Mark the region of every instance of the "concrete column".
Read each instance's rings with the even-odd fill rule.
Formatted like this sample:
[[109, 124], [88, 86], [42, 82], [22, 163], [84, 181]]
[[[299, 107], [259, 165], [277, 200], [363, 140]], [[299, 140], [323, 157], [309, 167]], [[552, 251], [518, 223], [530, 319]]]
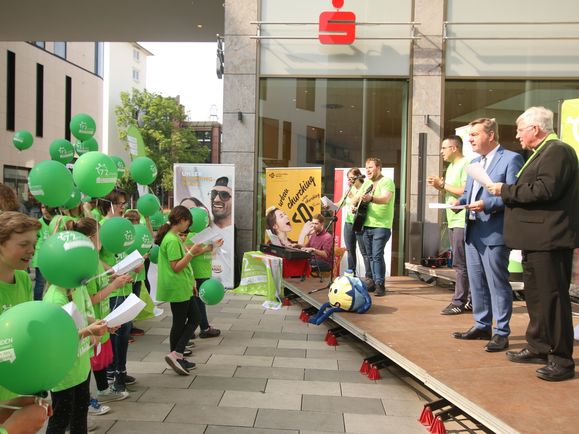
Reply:
[[236, 168], [235, 177], [236, 186], [235, 197], [235, 223], [237, 228], [236, 251], [243, 252], [252, 249], [253, 233], [256, 219], [254, 205], [257, 149], [256, 141], [257, 73], [257, 41], [249, 37], [256, 35], [256, 26], [249, 23], [258, 20], [258, 0], [225, 0], [224, 59], [224, 99], [223, 122], [223, 138], [220, 155], [221, 163], [234, 163]]
[[[407, 216], [411, 222], [417, 221], [419, 187], [418, 182], [419, 152], [419, 133], [426, 133], [428, 143], [426, 155], [426, 173], [431, 175], [440, 174], [442, 168], [439, 150], [442, 127], [444, 78], [443, 73], [443, 42], [442, 38], [445, 4], [445, 0], [414, 0], [414, 21], [422, 23], [416, 28], [421, 39], [415, 42], [411, 62], [411, 123], [410, 131], [411, 161], [407, 178], [410, 182], [410, 193]], [[427, 203], [440, 201], [436, 189], [426, 187], [426, 196], [424, 201], [425, 231], [424, 236], [429, 239], [438, 234], [428, 233], [439, 229], [435, 225], [439, 219], [439, 211], [428, 209]], [[428, 249], [423, 253], [431, 254]], [[412, 224], [407, 224], [408, 231]]]

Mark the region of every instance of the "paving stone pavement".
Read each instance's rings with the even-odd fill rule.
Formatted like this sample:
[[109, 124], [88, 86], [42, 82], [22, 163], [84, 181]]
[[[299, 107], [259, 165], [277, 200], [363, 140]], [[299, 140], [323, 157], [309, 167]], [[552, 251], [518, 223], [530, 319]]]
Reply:
[[160, 317], [136, 323], [147, 332], [129, 346], [127, 372], [137, 378], [137, 384], [128, 387], [132, 397], [124, 401], [108, 403], [112, 410], [107, 414], [90, 418], [97, 426], [96, 433], [178, 434], [182, 433], [227, 434], [289, 434], [368, 433], [423, 434], [428, 431], [416, 421], [425, 402], [416, 391], [388, 370], [381, 370], [382, 380], [372, 381], [357, 372], [363, 359], [376, 351], [352, 337], [340, 337], [338, 347], [327, 346], [323, 340], [327, 327], [305, 324], [298, 318], [303, 305], [295, 304], [277, 311], [263, 309], [261, 297], [228, 294], [220, 304], [208, 307], [209, 321], [213, 327], [221, 329], [221, 337], [195, 340], [192, 359], [198, 366], [189, 376], [177, 376], [162, 359], [168, 351], [168, 338], [171, 322], [169, 305], [159, 305], [165, 312]]

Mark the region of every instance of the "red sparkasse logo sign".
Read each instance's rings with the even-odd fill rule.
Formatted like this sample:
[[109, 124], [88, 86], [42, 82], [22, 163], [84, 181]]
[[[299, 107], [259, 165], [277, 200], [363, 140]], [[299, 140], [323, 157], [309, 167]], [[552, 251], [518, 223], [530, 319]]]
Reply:
[[338, 10], [334, 11], [326, 11], [321, 13], [319, 17], [319, 40], [322, 44], [347, 45], [351, 44], [355, 41], [356, 33], [356, 15], [352, 12], [339, 10], [344, 4], [344, 0], [332, 0], [332, 5]]

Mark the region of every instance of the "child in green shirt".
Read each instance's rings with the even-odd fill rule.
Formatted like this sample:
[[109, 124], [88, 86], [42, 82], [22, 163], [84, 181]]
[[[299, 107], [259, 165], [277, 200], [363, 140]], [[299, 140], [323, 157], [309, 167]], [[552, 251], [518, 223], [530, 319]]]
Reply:
[[156, 243], [160, 245], [158, 265], [157, 300], [170, 302], [173, 319], [170, 335], [170, 352], [164, 359], [178, 375], [189, 375], [189, 371], [195, 367], [194, 363], [187, 361], [184, 357], [185, 348], [199, 323], [200, 313], [194, 298], [196, 289], [193, 272], [190, 263], [191, 259], [203, 250], [202, 245], [195, 245], [188, 249], [185, 248], [179, 235], [187, 232], [192, 222], [191, 212], [183, 206], [179, 205], [171, 211], [168, 222], [162, 225], [157, 232]]

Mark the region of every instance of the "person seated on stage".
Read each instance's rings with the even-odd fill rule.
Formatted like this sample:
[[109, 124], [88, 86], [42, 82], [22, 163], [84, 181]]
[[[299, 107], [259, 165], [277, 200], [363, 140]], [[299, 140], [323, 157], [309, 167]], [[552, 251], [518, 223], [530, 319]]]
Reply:
[[298, 244], [289, 238], [289, 234], [292, 230], [292, 227], [289, 216], [284, 212], [273, 205], [266, 210], [266, 229], [270, 230], [273, 234], [277, 236], [283, 247], [294, 247]]
[[310, 228], [311, 226], [310, 237], [306, 245], [301, 249], [314, 255], [311, 266], [319, 271], [329, 271], [332, 269], [331, 264], [331, 251], [333, 239], [332, 235], [324, 229], [324, 225], [325, 219], [322, 214], [317, 214], [311, 221]]

